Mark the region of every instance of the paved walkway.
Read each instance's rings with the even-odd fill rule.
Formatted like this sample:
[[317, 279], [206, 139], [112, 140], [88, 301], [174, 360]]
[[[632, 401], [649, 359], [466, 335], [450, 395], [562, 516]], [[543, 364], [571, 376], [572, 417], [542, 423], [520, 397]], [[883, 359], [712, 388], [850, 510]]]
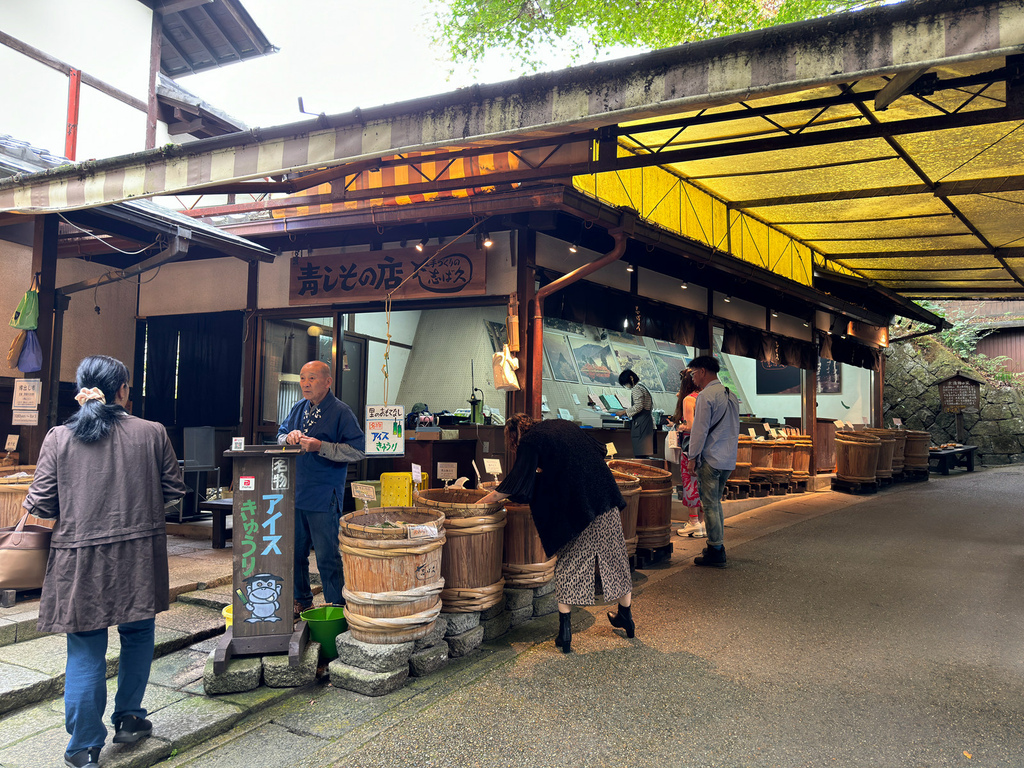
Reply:
[[[321, 683], [297, 692], [268, 690], [207, 700], [188, 682], [213, 640], [168, 654], [168, 669], [155, 675], [149, 701], [158, 725], [155, 737], [129, 750], [103, 752], [104, 766], [146, 766], [161, 758], [169, 768], [280, 766], [665, 766], [886, 766], [1021, 766], [1024, 753], [1024, 592], [1020, 588], [1024, 550], [1024, 466], [945, 476], [863, 497], [828, 492], [791, 497], [727, 519], [728, 569], [695, 569], [691, 561], [704, 542], [678, 538], [672, 562], [636, 575], [637, 639], [628, 641], [608, 625], [601, 608], [574, 610], [573, 654], [554, 649], [555, 615], [535, 620], [428, 678], [418, 679], [389, 696], [371, 699]], [[64, 740], [60, 700], [54, 697], [0, 718], [0, 766], [57, 765]]]

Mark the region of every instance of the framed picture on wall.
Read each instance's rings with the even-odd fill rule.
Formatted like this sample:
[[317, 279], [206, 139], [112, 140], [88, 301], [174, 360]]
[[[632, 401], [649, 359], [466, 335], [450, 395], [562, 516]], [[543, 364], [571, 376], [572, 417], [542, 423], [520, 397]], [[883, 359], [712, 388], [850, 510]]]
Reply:
[[680, 374], [686, 367], [691, 358], [681, 357], [652, 352], [651, 356], [657, 369], [663, 387], [663, 391], [672, 393], [680, 391]]
[[801, 393], [801, 369], [794, 367], [759, 360], [756, 365], [756, 391], [758, 395], [797, 394]]
[[548, 354], [546, 348], [542, 357], [542, 378], [545, 379], [552, 380], [553, 378], [551, 367], [548, 360]]
[[649, 353], [646, 349], [631, 347], [626, 347], [614, 342], [612, 345], [618, 365], [616, 376], [622, 371], [628, 369], [633, 370], [648, 389], [652, 391], [664, 391], [660, 375]]
[[819, 358], [817, 376], [817, 390], [819, 394], [840, 394], [842, 390], [841, 365], [835, 361], [822, 358]]
[[576, 360], [581, 378], [583, 383], [606, 386], [617, 386], [619, 373], [615, 356], [610, 345], [604, 342], [595, 342], [582, 339], [570, 338], [569, 342]]
[[576, 369], [574, 357], [565, 336], [561, 334], [544, 332], [544, 346], [547, 353], [553, 379], [559, 381], [574, 383], [579, 383], [580, 379]]

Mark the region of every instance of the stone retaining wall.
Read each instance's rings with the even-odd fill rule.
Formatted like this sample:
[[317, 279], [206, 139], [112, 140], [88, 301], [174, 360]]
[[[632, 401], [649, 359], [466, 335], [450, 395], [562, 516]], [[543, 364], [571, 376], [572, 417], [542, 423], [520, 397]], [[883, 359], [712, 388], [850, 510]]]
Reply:
[[[958, 370], [985, 379], [984, 375], [934, 340], [927, 338], [894, 344], [887, 350], [883, 411], [886, 426], [893, 417], [901, 418], [906, 428], [930, 431], [933, 445], [956, 441], [955, 415], [941, 412], [937, 382], [954, 375]], [[1024, 462], [1024, 394], [1012, 387], [995, 382], [981, 384], [980, 398], [981, 404], [980, 413], [964, 413], [965, 443], [978, 446], [977, 461], [987, 465], [998, 465]]]

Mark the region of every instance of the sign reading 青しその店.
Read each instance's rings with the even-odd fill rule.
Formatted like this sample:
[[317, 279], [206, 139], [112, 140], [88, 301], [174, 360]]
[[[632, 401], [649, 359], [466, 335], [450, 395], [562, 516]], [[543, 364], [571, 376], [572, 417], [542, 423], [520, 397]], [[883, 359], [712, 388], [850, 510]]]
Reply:
[[365, 433], [366, 439], [366, 456], [404, 456], [404, 407], [399, 405], [368, 405], [366, 411]]
[[[425, 246], [422, 252], [410, 248], [370, 251], [359, 253], [317, 253], [292, 259], [289, 274], [289, 305], [306, 305], [381, 300], [394, 291], [392, 298], [399, 299], [484, 295], [486, 291], [486, 252], [470, 242], [449, 244], [443, 247]], [[410, 275], [415, 275], [403, 284]]]

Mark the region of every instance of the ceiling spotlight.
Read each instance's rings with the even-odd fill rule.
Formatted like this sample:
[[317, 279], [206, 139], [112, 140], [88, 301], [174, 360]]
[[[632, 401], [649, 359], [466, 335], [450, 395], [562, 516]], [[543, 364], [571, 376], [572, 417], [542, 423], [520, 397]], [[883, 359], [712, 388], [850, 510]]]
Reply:
[[805, 321], [804, 320], [803, 325], [805, 328], [810, 327], [810, 325], [809, 321]]
[[422, 252], [427, 244], [429, 239], [428, 237], [424, 237], [420, 242], [415, 245], [415, 249], [420, 252]]
[[724, 298], [724, 302], [727, 303], [731, 303], [731, 299], [732, 300], [730, 295], [726, 295]]
[[629, 272], [634, 272], [634, 266], [631, 264], [627, 264], [626, 271]]
[[680, 287], [684, 290], [688, 289], [688, 283], [684, 282], [682, 282]]
[[772, 309], [771, 312], [771, 317], [776, 318], [778, 317], [778, 313], [776, 310]]
[[488, 233], [483, 233], [483, 239], [482, 243], [485, 248], [489, 248], [494, 244]]
[[578, 249], [578, 244], [574, 242], [574, 243], [570, 244], [568, 251], [573, 254], [577, 253]]

